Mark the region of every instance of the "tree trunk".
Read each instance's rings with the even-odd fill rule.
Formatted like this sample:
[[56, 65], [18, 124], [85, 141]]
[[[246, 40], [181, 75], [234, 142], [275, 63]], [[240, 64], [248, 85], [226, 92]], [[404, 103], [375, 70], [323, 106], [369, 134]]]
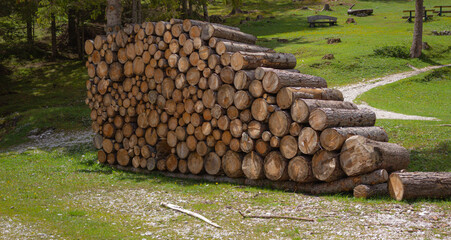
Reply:
[[79, 36], [79, 34], [77, 32], [77, 24], [76, 17], [77, 19], [76, 12], [74, 9], [68, 9], [67, 18], [68, 16], [68, 25], [67, 29], [68, 33], [68, 44], [70, 47], [74, 47], [78, 46], [77, 41], [78, 43], [77, 39]]
[[403, 147], [393, 143], [380, 142], [368, 139], [362, 136], [355, 135], [346, 140], [341, 151], [340, 158], [340, 163], [344, 172], [349, 176], [354, 176], [370, 172], [379, 169], [385, 169], [389, 172], [406, 169], [410, 161], [409, 151]]
[[53, 61], [57, 59], [56, 58], [58, 54], [57, 50], [56, 28], [56, 22], [55, 15], [53, 14], [51, 14], [51, 33], [52, 51], [52, 55], [51, 57]]
[[422, 46], [423, 21], [424, 9], [423, 4], [423, 0], [416, 0], [415, 3], [415, 18], [414, 27], [413, 40], [412, 45], [410, 51], [410, 57], [413, 58], [418, 58], [421, 56]]
[[330, 128], [326, 129], [321, 133], [320, 138], [321, 146], [325, 149], [329, 151], [341, 150], [343, 144], [348, 137], [355, 135], [359, 135], [377, 141], [388, 142], [388, 136], [384, 129], [380, 127], [356, 127]]
[[27, 16], [26, 22], [27, 36], [27, 42], [30, 44], [34, 43], [33, 42], [33, 16]]
[[395, 172], [390, 175], [388, 186], [388, 189], [391, 197], [399, 201], [407, 199], [422, 198], [444, 198], [451, 197], [451, 172]]
[[205, 1], [202, 1], [203, 11], [204, 17], [204, 21], [209, 22], [210, 22], [209, 14], [208, 13], [207, 0], [203, 0]]
[[120, 30], [121, 22], [121, 16], [123, 8], [122, 9], [121, 1], [119, 0], [107, 0], [106, 15], [107, 22], [106, 27], [106, 31], [107, 33], [112, 32], [116, 32], [119, 28]]
[[138, 15], [137, 6], [137, 2], [141, 0], [132, 0], [132, 23], [138, 23], [138, 18], [137, 13]]
[[353, 191], [353, 194], [355, 198], [370, 198], [374, 196], [383, 196], [388, 195], [388, 187], [387, 183], [380, 183], [382, 184], [368, 185], [362, 184], [355, 187]]

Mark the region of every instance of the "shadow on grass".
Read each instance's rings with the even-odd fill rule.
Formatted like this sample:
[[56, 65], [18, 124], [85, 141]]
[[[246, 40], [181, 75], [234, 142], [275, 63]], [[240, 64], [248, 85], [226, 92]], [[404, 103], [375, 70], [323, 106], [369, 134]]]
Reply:
[[439, 143], [434, 148], [430, 148], [416, 149], [411, 150], [411, 162], [409, 168], [410, 171], [432, 171], [430, 172], [439, 171], [451, 172], [451, 140], [447, 140]]

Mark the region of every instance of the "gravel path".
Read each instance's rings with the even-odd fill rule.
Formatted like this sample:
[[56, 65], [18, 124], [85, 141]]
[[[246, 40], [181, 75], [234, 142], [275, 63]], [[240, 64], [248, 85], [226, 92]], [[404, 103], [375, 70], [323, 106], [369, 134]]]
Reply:
[[[395, 74], [362, 82], [360, 83], [344, 86], [345, 87], [338, 88], [343, 94], [345, 101], [353, 102], [358, 96], [370, 90], [370, 89], [388, 84], [407, 78], [414, 76], [427, 71], [444, 67], [451, 66], [451, 64], [446, 64], [448, 65], [432, 66], [419, 69], [415, 69], [412, 71]], [[358, 106], [361, 108], [367, 108], [373, 110], [376, 114], [377, 119], [391, 119], [414, 120], [440, 120], [432, 117], [427, 117], [411, 115], [406, 115], [398, 113], [383, 110], [372, 107], [365, 103]]]

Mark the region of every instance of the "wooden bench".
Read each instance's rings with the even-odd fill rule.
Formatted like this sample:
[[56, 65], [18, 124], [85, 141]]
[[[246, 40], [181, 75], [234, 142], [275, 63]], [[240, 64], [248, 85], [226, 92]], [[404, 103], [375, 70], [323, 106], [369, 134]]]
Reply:
[[316, 24], [328, 24], [331, 26], [336, 25], [337, 23], [337, 19], [338, 18], [329, 16], [321, 15], [314, 15], [316, 16], [311, 16], [307, 17], [308, 22], [310, 27], [315, 27]]
[[[408, 20], [408, 22], [412, 22], [412, 19], [416, 17], [411, 14], [415, 12], [415, 10], [405, 10], [402, 12], [409, 12], [409, 16], [404, 16], [401, 18], [406, 19]], [[427, 12], [433, 12], [436, 10], [431, 10], [432, 9], [428, 10], [424, 10], [424, 17], [423, 15], [424, 21], [426, 21], [433, 17], [433, 15], [427, 15]]]
[[444, 12], [445, 13], [451, 13], [451, 11], [448, 10], [444, 11], [443, 12], [443, 8], [451, 8], [451, 6], [434, 6], [434, 8], [439, 8], [439, 11], [435, 10], [434, 13], [438, 13], [438, 16], [442, 16]]

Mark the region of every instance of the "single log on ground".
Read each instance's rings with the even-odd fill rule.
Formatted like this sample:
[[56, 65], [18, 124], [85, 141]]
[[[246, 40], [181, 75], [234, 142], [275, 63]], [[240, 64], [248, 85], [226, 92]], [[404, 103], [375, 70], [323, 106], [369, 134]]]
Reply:
[[346, 127], [369, 126], [374, 126], [376, 120], [376, 116], [374, 112], [368, 109], [341, 109], [323, 108], [319, 108], [311, 112], [309, 119], [309, 123], [313, 129], [321, 131], [329, 127]]
[[[293, 54], [285, 53], [269, 53], [259, 52], [255, 53], [251, 52], [235, 52], [231, 58], [231, 65], [234, 70], [237, 71], [244, 69], [254, 69], [258, 67], [267, 67], [283, 69], [293, 69], [296, 65], [296, 59]], [[318, 87], [317, 85], [312, 87]]]
[[[296, 99], [291, 107], [291, 115], [294, 121], [301, 123], [307, 123], [309, 120], [310, 113], [314, 110], [318, 108], [322, 108], [345, 109], [357, 109], [357, 107], [354, 103], [341, 101], [326, 100], [306, 99]], [[281, 107], [279, 104], [278, 102], [279, 107]], [[280, 105], [284, 106], [283, 104]]]
[[451, 197], [451, 172], [396, 172], [391, 174], [389, 180], [388, 185], [388, 189], [391, 197], [399, 201], [407, 199], [424, 198], [446, 198]]
[[264, 76], [262, 81], [263, 87], [267, 92], [272, 93], [276, 93], [284, 87], [303, 87], [322, 88], [327, 88], [327, 83], [325, 79], [320, 77], [299, 73], [294, 73], [296, 72], [274, 69], [266, 72]]
[[346, 127], [332, 128], [328, 128], [323, 131], [320, 136], [320, 141], [323, 148], [329, 151], [340, 150], [343, 144], [348, 137], [355, 135], [359, 135], [377, 141], [386, 142], [389, 140], [387, 134], [383, 128], [375, 126], [373, 127]]
[[337, 180], [346, 176], [346, 175], [341, 168], [340, 163], [339, 156], [339, 152], [334, 152], [323, 150], [319, 150], [313, 157], [312, 164], [312, 168], [314, 176], [318, 179], [322, 181], [329, 182]]
[[288, 174], [291, 180], [301, 183], [317, 181], [312, 171], [312, 161], [310, 157], [306, 156], [297, 156], [290, 160], [290, 161], [288, 165]]
[[286, 180], [289, 178], [288, 173], [288, 161], [277, 151], [271, 151], [265, 158], [264, 162], [264, 166], [265, 176], [269, 179], [273, 181], [281, 181]]
[[255, 45], [245, 44], [245, 43], [229, 41], [225, 40], [220, 40], [222, 41], [217, 42], [215, 46], [215, 49], [218, 54], [221, 55], [226, 52], [236, 52], [240, 51], [247, 52], [276, 52], [272, 49], [263, 47]]
[[298, 139], [298, 146], [300, 151], [305, 154], [312, 155], [321, 148], [320, 147], [319, 133], [313, 129], [309, 127], [304, 127], [301, 131], [301, 132]]
[[210, 175], [218, 175], [222, 173], [221, 165], [222, 165], [220, 156], [214, 152], [209, 152], [205, 158], [204, 167], [206, 172]]
[[242, 170], [242, 162], [240, 154], [236, 152], [229, 150], [228, 150], [224, 156], [222, 158], [222, 167], [225, 174], [229, 177], [234, 178], [238, 178], [243, 176], [244, 174]]
[[258, 154], [253, 151], [245, 155], [242, 164], [242, 169], [245, 175], [248, 179], [254, 179], [254, 180], [258, 179], [262, 179], [265, 177], [264, 170], [264, 164], [263, 160]]
[[340, 161], [343, 171], [349, 176], [354, 176], [373, 171], [377, 169], [385, 169], [389, 172], [391, 172], [407, 168], [410, 161], [409, 151], [403, 147], [393, 143], [381, 142], [376, 141], [365, 138], [365, 137], [356, 135], [347, 139], [343, 145], [340, 156]]
[[204, 40], [208, 40], [212, 37], [214, 37], [226, 39], [238, 42], [246, 43], [251, 44], [255, 44], [255, 43], [257, 39], [256, 37], [250, 34], [244, 33], [238, 30], [229, 28], [222, 25], [212, 24], [209, 24], [202, 26], [202, 31], [201, 38]]
[[283, 111], [274, 111], [276, 112], [272, 113], [269, 119], [269, 129], [270, 131], [274, 136], [281, 137], [288, 134], [291, 123], [291, 118], [289, 114], [287, 112]]
[[355, 198], [370, 198], [374, 196], [383, 196], [388, 195], [388, 187], [387, 183], [383, 183], [379, 184], [373, 185], [368, 185], [362, 184], [355, 187], [353, 191], [353, 194]]

